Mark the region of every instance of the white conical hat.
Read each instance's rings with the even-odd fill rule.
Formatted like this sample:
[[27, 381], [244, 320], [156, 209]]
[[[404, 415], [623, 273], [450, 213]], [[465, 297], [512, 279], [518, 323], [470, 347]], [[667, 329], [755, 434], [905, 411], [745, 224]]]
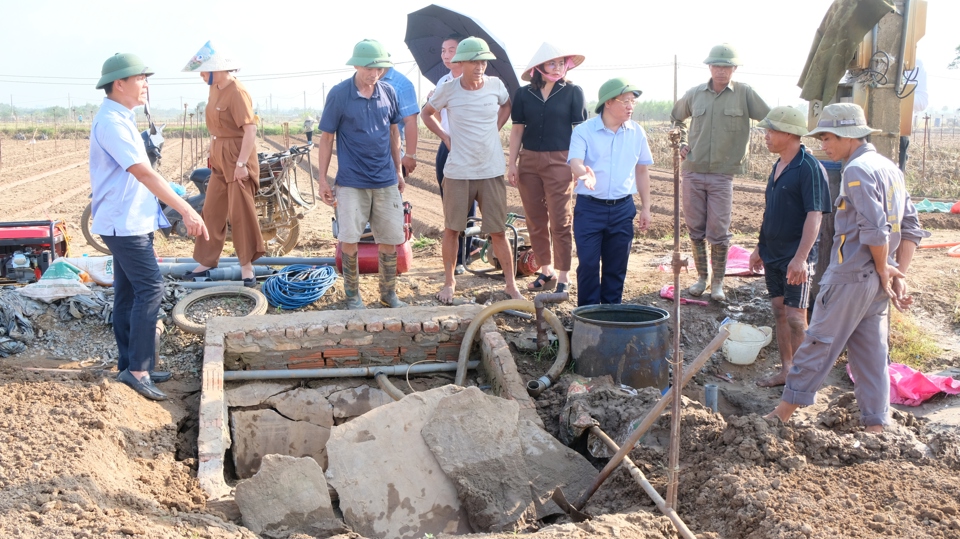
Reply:
[[227, 52], [213, 46], [211, 41], [207, 41], [182, 70], [182, 72], [203, 72], [226, 71], [237, 70], [242, 66]]
[[546, 42], [544, 42], [535, 54], [530, 62], [521, 75], [521, 79], [525, 81], [531, 81], [531, 76], [530, 71], [534, 68], [552, 59], [564, 57], [569, 57], [572, 61], [573, 65], [570, 69], [579, 65], [586, 59], [583, 55], [575, 54]]

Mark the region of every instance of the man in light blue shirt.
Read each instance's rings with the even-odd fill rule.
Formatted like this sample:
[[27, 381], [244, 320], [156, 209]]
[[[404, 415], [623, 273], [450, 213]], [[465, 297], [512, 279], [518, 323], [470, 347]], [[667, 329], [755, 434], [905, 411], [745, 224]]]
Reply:
[[418, 116], [420, 111], [414, 86], [408, 78], [391, 66], [380, 80], [392, 86], [396, 93], [402, 122], [398, 125], [401, 139], [404, 143], [404, 154], [402, 158], [402, 164], [404, 176], [408, 175], [414, 171], [417, 165], [416, 160], [416, 154], [418, 142]]
[[114, 270], [114, 297], [113, 326], [118, 348], [118, 379], [149, 400], [164, 400], [168, 397], [153, 384], [170, 378], [169, 372], [153, 372], [156, 351], [155, 340], [156, 322], [164, 289], [153, 246], [155, 229], [169, 225], [161, 211], [157, 197], [181, 213], [189, 235], [209, 237], [202, 219], [151, 167], [131, 109], [147, 103], [147, 77], [153, 74], [136, 55], [116, 54], [104, 63], [97, 89], [104, 89], [106, 96], [91, 126], [90, 149], [90, 168], [93, 220], [91, 231], [99, 235], [113, 254]]
[[637, 213], [633, 196], [639, 192], [642, 204], [638, 226], [641, 231], [646, 230], [650, 222], [649, 165], [654, 164], [643, 127], [631, 120], [636, 99], [642, 92], [623, 78], [614, 78], [601, 85], [596, 111], [599, 115], [574, 127], [567, 161], [578, 181], [574, 191], [577, 196], [574, 212], [573, 229], [579, 264], [577, 270], [578, 306], [621, 303], [624, 282], [634, 234], [633, 220]]

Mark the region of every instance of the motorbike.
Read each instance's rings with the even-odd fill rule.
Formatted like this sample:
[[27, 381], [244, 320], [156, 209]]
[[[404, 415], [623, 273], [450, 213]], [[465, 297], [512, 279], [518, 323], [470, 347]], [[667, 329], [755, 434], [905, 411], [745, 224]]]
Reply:
[[[293, 146], [287, 150], [270, 154], [258, 153], [259, 168], [258, 189], [254, 199], [267, 256], [283, 256], [295, 248], [299, 240], [299, 221], [305, 216], [298, 208], [308, 211], [316, 205], [316, 193], [312, 178], [309, 174], [310, 193], [301, 190], [297, 175], [297, 167], [306, 155], [308, 159], [313, 146], [312, 131], [307, 131], [307, 145]], [[208, 183], [213, 171], [208, 166], [192, 170], [189, 179], [198, 192], [184, 198], [197, 213], [202, 213]], [[152, 167], [159, 172], [163, 148], [162, 125], [158, 128], [152, 125], [141, 134]], [[160, 201], [161, 208], [171, 227], [160, 229], [165, 237], [175, 236], [189, 237], [180, 213]], [[110, 255], [109, 249], [99, 236], [89, 231], [93, 219], [91, 203], [85, 209], [81, 218], [81, 228], [86, 241], [97, 250]], [[171, 186], [181, 195], [182, 187], [171, 182]], [[229, 225], [226, 239], [230, 239]]]

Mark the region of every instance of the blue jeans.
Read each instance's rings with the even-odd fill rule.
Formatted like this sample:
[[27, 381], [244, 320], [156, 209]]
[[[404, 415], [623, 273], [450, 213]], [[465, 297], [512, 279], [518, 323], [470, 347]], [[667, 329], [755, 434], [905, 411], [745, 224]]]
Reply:
[[610, 201], [602, 201], [578, 194], [574, 210], [573, 231], [578, 257], [577, 278], [578, 306], [602, 304], [620, 304], [634, 232], [633, 220], [636, 215], [636, 207], [631, 196], [614, 203]]
[[118, 370], [149, 371], [154, 370], [156, 327], [157, 317], [164, 292], [163, 280], [156, 259], [153, 245], [154, 233], [132, 236], [100, 236], [113, 255], [114, 277], [114, 297], [113, 326], [118, 348]]

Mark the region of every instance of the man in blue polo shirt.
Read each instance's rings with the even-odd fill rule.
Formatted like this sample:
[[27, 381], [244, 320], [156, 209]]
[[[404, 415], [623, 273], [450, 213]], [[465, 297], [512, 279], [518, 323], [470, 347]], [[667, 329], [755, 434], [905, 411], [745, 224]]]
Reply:
[[638, 215], [633, 196], [639, 192], [642, 204], [638, 226], [640, 230], [646, 230], [650, 223], [649, 165], [654, 164], [643, 127], [631, 120], [636, 99], [642, 92], [623, 78], [614, 78], [601, 85], [596, 111], [599, 115], [576, 126], [571, 139], [568, 160], [577, 182], [574, 192], [577, 196], [574, 210], [573, 229], [578, 258], [577, 279], [578, 306], [600, 304], [618, 304], [622, 302], [623, 287], [634, 234], [633, 218]]
[[164, 400], [168, 397], [153, 384], [170, 378], [169, 372], [153, 372], [156, 351], [155, 342], [156, 323], [164, 288], [153, 245], [155, 229], [171, 226], [162, 213], [157, 197], [181, 213], [189, 235], [208, 237], [208, 232], [201, 217], [151, 167], [132, 109], [147, 102], [147, 77], [153, 74], [138, 57], [132, 54], [117, 54], [105, 61], [96, 89], [104, 89], [106, 96], [91, 126], [89, 167], [92, 193], [93, 233], [99, 234], [114, 256], [114, 297], [113, 326], [118, 349], [118, 380], [148, 399]]
[[758, 125], [766, 130], [765, 140], [768, 151], [780, 155], [769, 177], [765, 195], [766, 203], [758, 244], [750, 257], [751, 267], [756, 271], [763, 269], [775, 319], [778, 347], [781, 359], [781, 371], [756, 382], [763, 387], [782, 386], [793, 363], [793, 355], [803, 341], [807, 327], [807, 310], [810, 305], [810, 292], [818, 256], [817, 246], [822, 214], [831, 212], [830, 192], [825, 172], [818, 160], [808, 153], [799, 138], [807, 134], [805, 114], [791, 107], [783, 106], [772, 109]]
[[[379, 250], [380, 304], [393, 308], [406, 306], [396, 295], [397, 261], [396, 246], [404, 242], [402, 192], [405, 185], [402, 170], [398, 124], [402, 118], [395, 89], [380, 79], [392, 65], [387, 52], [378, 41], [364, 40], [356, 44], [347, 65], [355, 66], [355, 75], [333, 87], [328, 95], [319, 124], [321, 132], [319, 147], [319, 194], [324, 203], [337, 208], [338, 238], [342, 245], [342, 270], [347, 309], [365, 309], [359, 291], [358, 244], [368, 221]], [[325, 179], [332, 155], [334, 136], [336, 136], [338, 163], [334, 193]]]
[[417, 165], [416, 154], [418, 143], [418, 116], [420, 111], [414, 86], [408, 78], [391, 66], [380, 80], [392, 86], [396, 93], [402, 121], [398, 124], [400, 138], [403, 145], [402, 161], [403, 173], [405, 177], [414, 171]]

